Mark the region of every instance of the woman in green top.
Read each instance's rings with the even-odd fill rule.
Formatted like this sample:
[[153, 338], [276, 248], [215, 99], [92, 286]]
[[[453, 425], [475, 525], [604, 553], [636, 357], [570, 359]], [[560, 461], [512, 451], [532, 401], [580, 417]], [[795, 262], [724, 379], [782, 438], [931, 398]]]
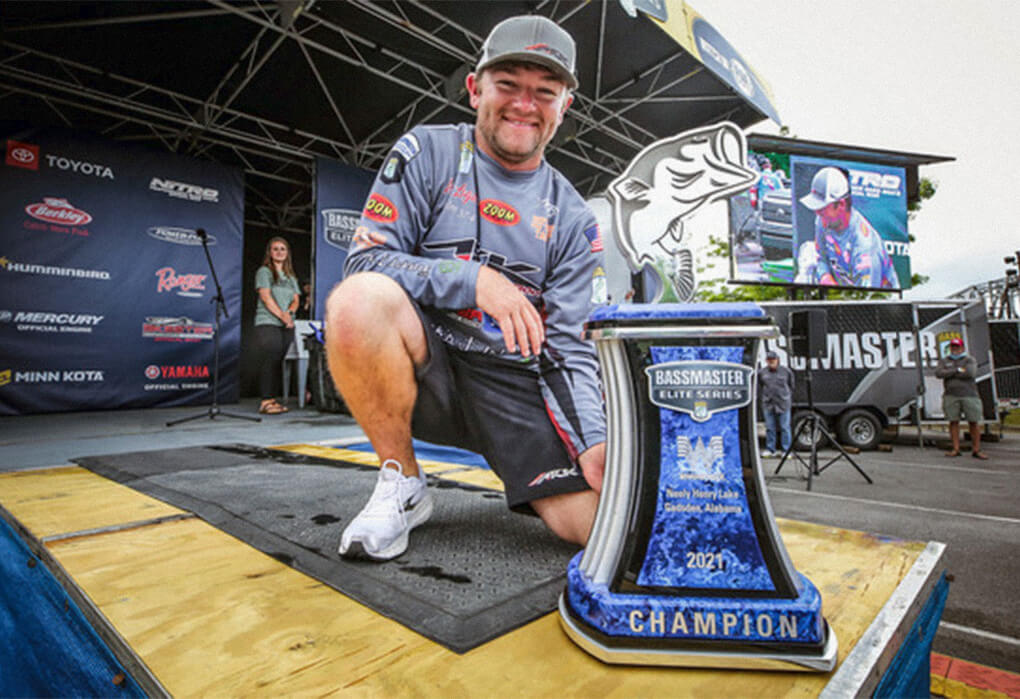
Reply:
[[255, 284], [258, 298], [254, 322], [254, 346], [259, 358], [259, 386], [262, 398], [259, 413], [274, 414], [288, 411], [275, 398], [281, 386], [282, 360], [294, 336], [294, 315], [299, 306], [300, 292], [292, 264], [289, 244], [281, 237], [274, 237], [268, 241], [262, 265], [256, 273]]

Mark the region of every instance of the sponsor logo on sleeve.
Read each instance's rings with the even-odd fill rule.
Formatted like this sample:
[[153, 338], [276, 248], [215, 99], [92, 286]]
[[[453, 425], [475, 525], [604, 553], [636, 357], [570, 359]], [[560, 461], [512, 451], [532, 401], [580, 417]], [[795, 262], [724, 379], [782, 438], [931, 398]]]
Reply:
[[397, 207], [386, 197], [378, 193], [372, 193], [367, 200], [362, 214], [367, 218], [382, 223], [392, 223], [399, 219], [399, 213]]
[[7, 140], [6, 157], [5, 161], [6, 165], [16, 167], [37, 171], [39, 166], [40, 154], [39, 146], [20, 142], [13, 140]]
[[484, 199], [479, 204], [480, 213], [483, 218], [492, 223], [503, 226], [512, 226], [517, 224], [520, 220], [520, 215], [516, 209], [511, 205], [501, 201], [493, 199]]

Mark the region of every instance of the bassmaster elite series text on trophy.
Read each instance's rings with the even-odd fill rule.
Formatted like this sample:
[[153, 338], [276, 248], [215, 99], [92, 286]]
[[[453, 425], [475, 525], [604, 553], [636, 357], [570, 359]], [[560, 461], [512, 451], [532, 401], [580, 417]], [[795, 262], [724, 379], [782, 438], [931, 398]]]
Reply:
[[569, 562], [567, 587], [560, 601], [561, 620], [569, 637], [605, 663], [828, 671], [836, 664], [836, 639], [821, 613], [821, 598], [814, 584], [795, 570], [779, 536], [761, 471], [755, 430], [754, 367], [760, 339], [778, 336], [778, 330], [756, 304], [643, 304], [611, 306], [595, 311], [585, 330], [596, 341], [605, 384], [608, 424], [606, 478], [588, 547]]

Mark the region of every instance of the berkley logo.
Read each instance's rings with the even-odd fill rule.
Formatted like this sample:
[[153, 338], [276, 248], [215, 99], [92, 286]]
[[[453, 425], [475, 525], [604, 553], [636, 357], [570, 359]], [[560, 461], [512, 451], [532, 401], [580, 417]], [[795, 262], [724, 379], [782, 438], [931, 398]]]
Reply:
[[741, 407], [750, 404], [753, 369], [745, 365], [726, 362], [708, 361], [689, 361], [685, 360], [657, 364], [644, 369], [649, 381], [649, 399], [655, 405], [690, 415], [697, 422], [706, 422], [714, 413]]
[[479, 206], [481, 215], [487, 220], [498, 225], [507, 226], [511, 226], [517, 224], [520, 219], [520, 215], [514, 207], [501, 201], [492, 199], [485, 199], [480, 202]]
[[50, 223], [67, 225], [82, 226], [91, 222], [94, 218], [87, 212], [76, 208], [65, 199], [52, 197], [44, 197], [43, 202], [32, 204], [24, 208], [27, 214], [35, 218]]
[[205, 291], [204, 282], [207, 275], [197, 274], [177, 274], [173, 267], [165, 267], [156, 271], [157, 280], [157, 292], [161, 293], [177, 289], [178, 295], [193, 296], [201, 296], [201, 293], [190, 293], [194, 291]]
[[7, 141], [6, 157], [5, 161], [7, 165], [33, 170], [38, 170], [39, 162], [39, 146], [20, 142], [12, 140]]
[[390, 223], [394, 222], [398, 219], [399, 215], [397, 208], [389, 199], [382, 195], [377, 193], [373, 193], [366, 202], [364, 209], [364, 215], [369, 219], [384, 223]]

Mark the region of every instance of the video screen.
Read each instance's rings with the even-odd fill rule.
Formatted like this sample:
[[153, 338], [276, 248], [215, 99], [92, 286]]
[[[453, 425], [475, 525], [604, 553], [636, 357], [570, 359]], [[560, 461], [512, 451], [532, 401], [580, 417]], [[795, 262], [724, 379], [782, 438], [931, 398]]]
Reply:
[[748, 165], [761, 174], [751, 189], [729, 199], [731, 270], [731, 281], [752, 283], [853, 288], [896, 291], [910, 288], [910, 267], [905, 174], [904, 168], [837, 160], [830, 160], [779, 153], [748, 151]]

